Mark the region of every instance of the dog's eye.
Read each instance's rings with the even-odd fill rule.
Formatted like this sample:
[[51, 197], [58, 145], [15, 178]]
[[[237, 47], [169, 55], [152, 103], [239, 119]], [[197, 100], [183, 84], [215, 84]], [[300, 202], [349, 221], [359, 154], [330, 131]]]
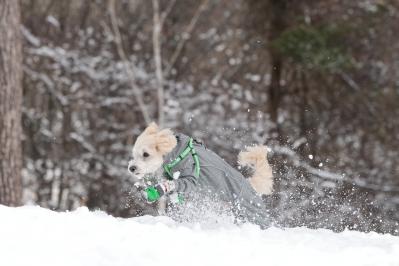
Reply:
[[143, 153], [143, 157], [145, 157], [145, 158], [149, 157], [149, 153], [145, 152]]

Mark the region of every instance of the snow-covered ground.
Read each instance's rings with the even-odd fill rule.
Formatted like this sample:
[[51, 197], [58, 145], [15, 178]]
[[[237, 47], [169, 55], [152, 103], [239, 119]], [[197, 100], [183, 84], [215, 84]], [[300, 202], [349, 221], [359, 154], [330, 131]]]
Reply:
[[338, 266], [349, 265], [386, 265], [399, 266], [399, 237], [384, 235], [346, 231], [338, 234], [327, 230], [312, 230], [304, 228], [286, 229], [271, 228], [263, 231], [253, 225], [236, 226], [231, 224], [216, 225], [204, 224], [179, 224], [165, 217], [143, 217], [127, 219], [115, 218], [102, 212], [90, 212], [85, 207], [69, 213], [58, 213], [38, 207], [28, 207], [12, 208], [0, 206], [0, 265], [49, 266], [65, 265], [72, 266], [107, 265], [111, 266], [128, 265], [138, 266], [143, 265], [153, 266], [182, 265], [229, 265], [296, 265]]

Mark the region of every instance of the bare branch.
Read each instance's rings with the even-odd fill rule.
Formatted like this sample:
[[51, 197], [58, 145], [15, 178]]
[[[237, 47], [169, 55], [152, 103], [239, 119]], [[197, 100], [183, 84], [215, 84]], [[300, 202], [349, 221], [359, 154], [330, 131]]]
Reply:
[[165, 75], [168, 76], [173, 67], [181, 53], [185, 45], [187, 40], [189, 39], [191, 34], [197, 23], [199, 18], [202, 13], [206, 8], [208, 4], [209, 0], [203, 0], [190, 22], [185, 31], [183, 32], [182, 37], [175, 50], [172, 56], [168, 66], [165, 72]]
[[358, 91], [360, 90], [360, 86], [347, 74], [343, 72], [339, 72], [338, 74], [344, 82], [348, 85], [349, 85], [349, 87], [356, 91]]
[[158, 0], [152, 0], [153, 6], [153, 48], [155, 65], [158, 95], [158, 122], [161, 127], [163, 126], [164, 118], [164, 98], [163, 77], [162, 65], [161, 50], [161, 27], [162, 27], [160, 18], [159, 9], [159, 4]]
[[118, 54], [121, 59], [123, 63], [124, 69], [129, 81], [131, 87], [140, 109], [146, 124], [149, 124], [151, 121], [149, 114], [143, 100], [142, 95], [139, 89], [136, 84], [135, 78], [133, 74], [133, 70], [125, 52], [122, 45], [122, 40], [118, 25], [115, 8], [115, 0], [109, 0], [109, 10], [112, 28], [113, 29], [114, 39], [117, 49]]
[[288, 156], [293, 163], [295, 167], [300, 167], [304, 169], [309, 173], [322, 179], [327, 180], [338, 182], [343, 182], [367, 189], [383, 192], [399, 192], [399, 187], [389, 186], [381, 184], [369, 184], [363, 180], [359, 178], [352, 177], [344, 174], [331, 172], [329, 171], [316, 168], [303, 161], [297, 153], [288, 147], [282, 146], [277, 146], [277, 145], [272, 148], [275, 152], [279, 154]]
[[170, 0], [169, 3], [169, 4], [166, 9], [162, 12], [160, 19], [161, 28], [161, 30], [167, 17], [171, 11], [174, 6], [176, 2], [176, 0]]

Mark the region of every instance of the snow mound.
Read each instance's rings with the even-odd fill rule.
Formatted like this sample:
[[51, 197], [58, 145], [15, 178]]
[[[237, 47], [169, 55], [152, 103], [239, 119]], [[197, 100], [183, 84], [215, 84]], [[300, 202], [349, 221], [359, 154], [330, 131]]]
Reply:
[[38, 207], [28, 207], [12, 208], [0, 206], [0, 243], [1, 265], [48, 266], [66, 265], [71, 266], [107, 265], [111, 266], [128, 265], [140, 266], [195, 265], [291, 265], [322, 266], [363, 265], [399, 265], [399, 238], [389, 235], [380, 235], [376, 233], [364, 233], [349, 231], [337, 234], [327, 230], [314, 230], [303, 228], [285, 229], [271, 228], [263, 231], [253, 225], [236, 226], [231, 224], [216, 224], [212, 226], [200, 224], [179, 224], [166, 217], [144, 217], [125, 219], [112, 217], [102, 212], [91, 212], [85, 207], [72, 212], [59, 213]]

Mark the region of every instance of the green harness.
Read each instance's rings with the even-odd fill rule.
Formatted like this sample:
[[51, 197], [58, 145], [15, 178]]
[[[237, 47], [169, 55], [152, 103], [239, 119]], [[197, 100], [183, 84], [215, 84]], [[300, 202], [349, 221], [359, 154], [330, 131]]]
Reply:
[[195, 167], [195, 171], [194, 173], [196, 177], [200, 177], [200, 166], [198, 154], [196, 152], [194, 148], [193, 142], [193, 138], [190, 138], [188, 142], [187, 147], [179, 154], [177, 158], [176, 158], [171, 162], [163, 166], [165, 174], [168, 179], [173, 180], [173, 176], [172, 169], [174, 167], [184, 159], [191, 153], [191, 155], [194, 161]]
[[[188, 142], [187, 147], [171, 162], [163, 166], [165, 175], [169, 180], [173, 180], [174, 179], [172, 171], [173, 166], [174, 167], [183, 160], [191, 153], [191, 155], [194, 161], [195, 167], [195, 171], [194, 173], [196, 177], [200, 177], [200, 166], [198, 154], [196, 152], [194, 148], [193, 142], [193, 138], [190, 138]], [[146, 197], [149, 202], [154, 202], [160, 198], [161, 196], [155, 186], [150, 186], [145, 189]], [[177, 202], [180, 203], [180, 204], [184, 202], [183, 196], [178, 193], [177, 196]]]

